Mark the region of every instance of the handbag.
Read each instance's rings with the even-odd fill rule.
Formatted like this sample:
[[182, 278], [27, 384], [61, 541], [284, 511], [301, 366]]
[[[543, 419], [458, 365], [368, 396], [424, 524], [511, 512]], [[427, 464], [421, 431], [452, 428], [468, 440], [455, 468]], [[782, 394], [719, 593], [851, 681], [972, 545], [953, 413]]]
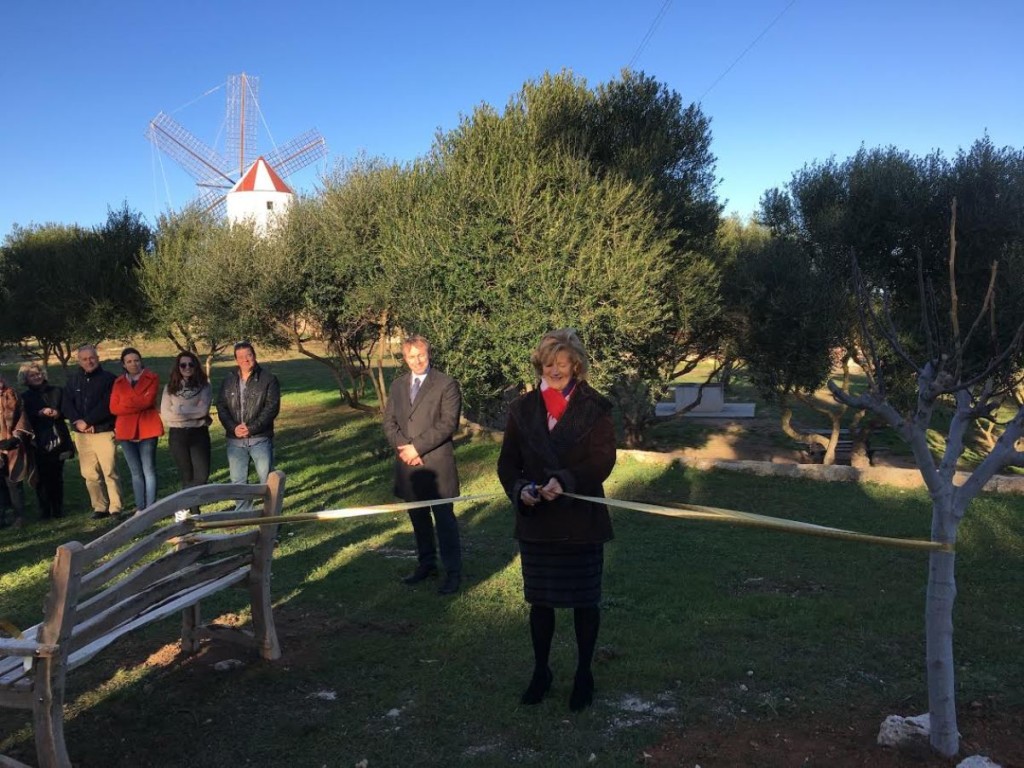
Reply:
[[52, 454], [56, 453], [61, 460], [67, 460], [75, 455], [75, 447], [66, 424], [62, 418], [46, 425], [36, 437], [37, 445], [41, 451], [47, 454]]

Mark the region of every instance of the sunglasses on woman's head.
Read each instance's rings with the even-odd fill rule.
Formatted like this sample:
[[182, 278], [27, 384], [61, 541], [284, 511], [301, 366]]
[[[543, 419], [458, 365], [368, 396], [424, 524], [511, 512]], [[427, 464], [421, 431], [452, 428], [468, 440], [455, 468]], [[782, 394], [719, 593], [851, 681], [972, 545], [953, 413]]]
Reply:
[[184, 369], [192, 369], [196, 367], [194, 363], [190, 361], [180, 361], [179, 364], [179, 368]]

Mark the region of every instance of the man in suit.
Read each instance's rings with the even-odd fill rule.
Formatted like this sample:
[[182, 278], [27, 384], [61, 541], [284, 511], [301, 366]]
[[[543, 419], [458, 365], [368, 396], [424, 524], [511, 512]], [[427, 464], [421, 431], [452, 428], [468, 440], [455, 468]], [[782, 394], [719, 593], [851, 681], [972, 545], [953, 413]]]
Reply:
[[[383, 423], [384, 434], [396, 454], [394, 493], [405, 501], [426, 501], [459, 496], [459, 482], [454, 453], [453, 436], [459, 424], [461, 408], [461, 391], [455, 380], [430, 366], [430, 349], [428, 341], [423, 336], [412, 336], [403, 341], [402, 350], [409, 372], [398, 377], [391, 386]], [[449, 595], [459, 591], [461, 576], [461, 552], [458, 526], [451, 503], [414, 508], [409, 511], [417, 546], [418, 564], [415, 570], [402, 580], [406, 585], [416, 584], [437, 574], [437, 550], [445, 570], [445, 578], [438, 590], [438, 594]], [[434, 541], [435, 524], [437, 531], [437, 548]]]

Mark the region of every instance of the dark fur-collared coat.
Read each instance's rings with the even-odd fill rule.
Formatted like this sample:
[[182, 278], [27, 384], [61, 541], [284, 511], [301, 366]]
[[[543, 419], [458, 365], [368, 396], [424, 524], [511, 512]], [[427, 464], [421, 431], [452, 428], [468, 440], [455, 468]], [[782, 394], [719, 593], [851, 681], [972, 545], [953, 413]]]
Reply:
[[580, 382], [570, 399], [566, 411], [552, 430], [548, 431], [546, 410], [539, 387], [515, 400], [511, 405], [498, 465], [499, 478], [515, 509], [515, 537], [520, 540], [543, 542], [567, 541], [582, 543], [599, 543], [614, 537], [607, 505], [562, 497], [527, 507], [520, 502], [522, 488], [532, 482], [542, 487], [552, 477], [557, 479], [565, 492], [597, 497], [604, 497], [603, 483], [614, 467], [616, 456], [614, 427], [611, 416], [611, 403], [585, 382]]

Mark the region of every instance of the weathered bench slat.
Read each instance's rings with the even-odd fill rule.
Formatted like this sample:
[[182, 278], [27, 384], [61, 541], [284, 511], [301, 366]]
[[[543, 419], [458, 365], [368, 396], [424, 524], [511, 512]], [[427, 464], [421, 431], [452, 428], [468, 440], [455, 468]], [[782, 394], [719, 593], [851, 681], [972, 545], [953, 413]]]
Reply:
[[195, 487], [180, 491], [159, 501], [93, 541], [86, 546], [86, 566], [94, 563], [113, 552], [164, 518], [173, 518], [174, 512], [200, 505], [218, 502], [230, 499], [250, 499], [264, 496], [269, 486], [261, 484], [215, 484]]
[[[156, 582], [191, 565], [200, 559], [233, 549], [252, 547], [260, 534], [257, 530], [243, 534], [229, 534], [216, 541], [191, 538], [189, 546], [171, 551], [125, 577], [101, 592], [82, 602], [78, 607], [76, 621], [83, 622], [121, 600], [126, 593], [141, 591]], [[178, 536], [174, 541], [168, 541], [179, 546], [183, 538]]]
[[32, 701], [33, 693], [27, 685], [20, 688], [0, 688], [0, 706], [9, 708], [28, 709], [32, 708]]
[[42, 646], [33, 640], [24, 639], [20, 640], [14, 639], [0, 638], [0, 653], [22, 656], [33, 656], [50, 655], [57, 650], [57, 646]]
[[106, 562], [96, 567], [82, 578], [82, 590], [86, 593], [107, 583], [111, 578], [138, 563], [152, 552], [163, 547], [168, 540], [187, 532], [190, 527], [187, 521], [169, 525], [158, 529], [149, 535], [141, 539]]
[[77, 624], [71, 639], [70, 653], [74, 654], [76, 650], [135, 616], [145, 616], [151, 611], [161, 609], [163, 601], [191, 590], [199, 589], [231, 572], [237, 573], [251, 562], [251, 553], [239, 553], [212, 563], [189, 566], [135, 593], [86, 621]]
[[72, 669], [87, 661], [119, 637], [137, 628], [166, 617], [194, 603], [227, 587], [245, 577], [248, 568], [241, 568], [199, 588], [192, 589], [140, 616], [113, 629], [109, 632], [91, 643], [68, 655], [68, 668]]

